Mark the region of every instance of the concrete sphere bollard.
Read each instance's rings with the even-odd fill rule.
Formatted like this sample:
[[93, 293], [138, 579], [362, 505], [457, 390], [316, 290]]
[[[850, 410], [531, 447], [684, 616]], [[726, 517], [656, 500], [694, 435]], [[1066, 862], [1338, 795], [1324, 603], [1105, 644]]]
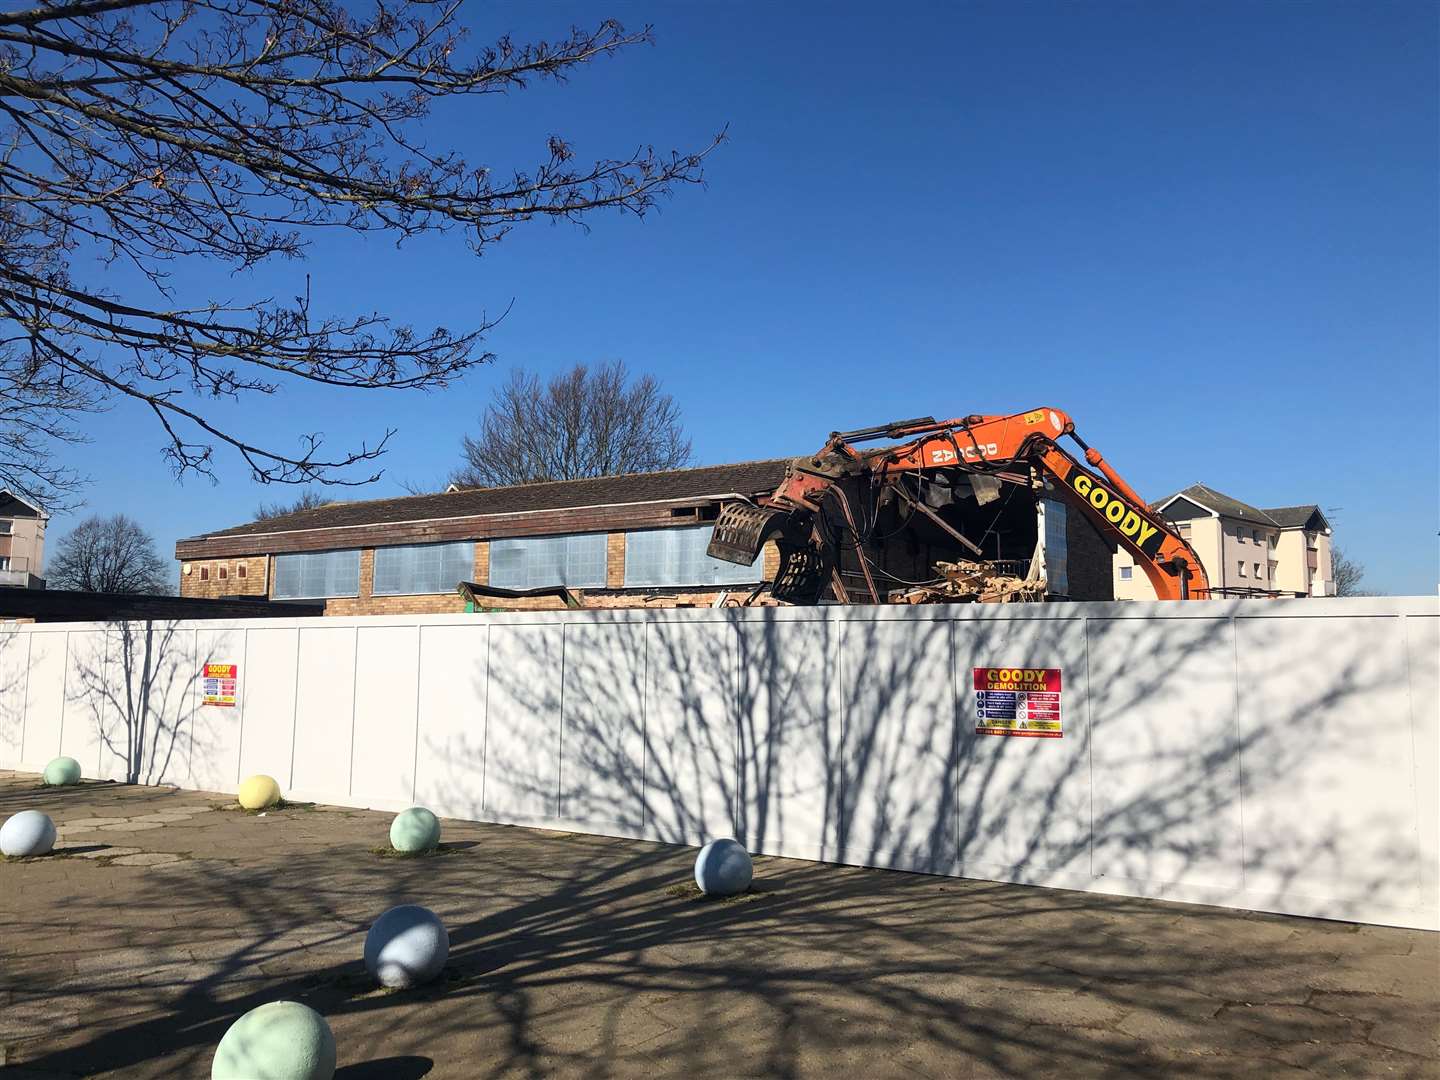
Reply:
[[394, 988], [414, 987], [434, 979], [443, 968], [448, 958], [449, 938], [443, 923], [432, 911], [420, 905], [403, 905], [387, 910], [370, 928], [364, 944], [364, 958], [367, 970], [383, 986]]
[[79, 783], [81, 776], [81, 766], [73, 757], [61, 756], [53, 759], [46, 765], [43, 775], [44, 784], [48, 786], [71, 786]]
[[268, 775], [258, 774], [248, 778], [240, 785], [237, 795], [238, 802], [245, 810], [261, 810], [275, 805], [281, 801], [281, 793], [278, 783]]
[[697, 886], [707, 895], [730, 896], [744, 892], [750, 885], [753, 875], [753, 866], [751, 858], [744, 848], [734, 839], [722, 838], [713, 841], [703, 847], [697, 856], [694, 874]]
[[0, 853], [8, 857], [26, 857], [46, 854], [51, 851], [56, 839], [56, 827], [49, 816], [37, 810], [26, 810], [9, 817], [0, 828]]
[[441, 825], [436, 815], [426, 808], [417, 806], [407, 809], [395, 817], [390, 828], [389, 836], [392, 847], [397, 851], [409, 853], [428, 851], [437, 847], [440, 839]]
[[218, 1046], [212, 1063], [211, 1080], [331, 1080], [336, 1070], [337, 1054], [333, 1033], [324, 1017], [303, 1004], [291, 1001], [277, 1001], [262, 1005], [244, 1014], [229, 1027]]

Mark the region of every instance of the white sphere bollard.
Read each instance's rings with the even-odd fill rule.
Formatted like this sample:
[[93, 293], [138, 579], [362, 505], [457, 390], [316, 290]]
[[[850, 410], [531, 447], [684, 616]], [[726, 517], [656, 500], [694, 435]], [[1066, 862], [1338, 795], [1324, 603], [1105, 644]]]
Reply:
[[408, 988], [429, 982], [441, 972], [448, 958], [449, 938], [443, 923], [431, 910], [419, 905], [403, 905], [388, 910], [372, 925], [365, 940], [364, 957], [367, 970], [383, 987]]
[[722, 838], [713, 841], [703, 847], [696, 858], [694, 874], [697, 886], [707, 895], [722, 896], [738, 895], [750, 886], [753, 875], [753, 866], [751, 858], [744, 848], [734, 839]]
[[56, 839], [56, 827], [49, 816], [37, 810], [26, 810], [13, 815], [0, 828], [0, 853], [8, 857], [23, 857], [43, 855], [51, 851]]
[[212, 1063], [211, 1080], [331, 1080], [336, 1070], [337, 1050], [332, 1031], [323, 1016], [301, 1003], [290, 1001], [276, 1001], [259, 1006], [246, 1013], [232, 1024], [219, 1043]]

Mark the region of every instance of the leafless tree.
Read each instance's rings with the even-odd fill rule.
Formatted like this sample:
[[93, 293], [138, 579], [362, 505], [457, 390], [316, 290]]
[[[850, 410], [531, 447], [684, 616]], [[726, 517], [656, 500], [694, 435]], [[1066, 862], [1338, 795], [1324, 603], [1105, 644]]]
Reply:
[[[164, 453], [176, 472], [212, 475], [214, 450], [229, 446], [261, 482], [365, 483], [392, 433], [343, 451], [326, 451], [319, 433], [301, 435], [297, 449], [260, 445], [206, 402], [271, 394], [295, 380], [352, 388], [437, 388], [491, 357], [481, 342], [495, 320], [482, 315], [468, 328], [423, 330], [395, 324], [382, 312], [337, 314], [305, 284], [300, 296], [222, 301], [190, 297], [172, 272], [182, 260], [205, 259], [243, 271], [277, 258], [301, 258], [320, 229], [389, 233], [399, 239], [458, 226], [479, 254], [519, 223], [544, 218], [580, 222], [606, 208], [642, 215], [677, 185], [700, 181], [703, 151], [663, 154], [647, 148], [581, 165], [570, 144], [556, 134], [541, 138], [535, 165], [518, 169], [464, 159], [453, 149], [424, 145], [419, 127], [437, 100], [508, 93], [543, 79], [563, 81], [574, 68], [651, 40], [649, 28], [629, 32], [613, 21], [528, 45], [503, 37], [486, 47], [467, 48], [456, 2], [433, 0], [364, 4], [338, 0], [43, 0], [38, 5], [0, 13], [0, 482], [55, 509], [72, 499], [79, 478], [56, 461], [59, 444], [83, 439], [83, 414], [120, 399], [148, 410], [163, 432]], [[106, 285], [106, 271], [117, 264], [138, 272], [147, 285], [128, 296]]]
[[81, 521], [58, 544], [56, 554], [50, 562], [47, 584], [52, 588], [108, 593], [167, 593], [172, 591], [169, 579], [170, 566], [158, 553], [153, 539], [137, 521], [122, 513], [108, 517], [92, 516]]
[[1333, 578], [1335, 589], [1335, 595], [1342, 597], [1351, 596], [1366, 596], [1377, 595], [1374, 591], [1362, 588], [1365, 569], [1361, 563], [1343, 553], [1339, 547], [1332, 547], [1332, 558]]
[[462, 439], [466, 464], [452, 478], [459, 486], [493, 486], [655, 471], [682, 467], [690, 462], [693, 448], [683, 432], [678, 406], [650, 374], [631, 380], [623, 362], [616, 361], [591, 369], [582, 363], [542, 384], [538, 376], [515, 370], [482, 416], [479, 435]]
[[259, 504], [254, 513], [254, 520], [261, 521], [277, 518], [301, 511], [317, 508], [336, 501], [311, 489], [304, 489], [294, 499], [284, 502], [271, 502]]

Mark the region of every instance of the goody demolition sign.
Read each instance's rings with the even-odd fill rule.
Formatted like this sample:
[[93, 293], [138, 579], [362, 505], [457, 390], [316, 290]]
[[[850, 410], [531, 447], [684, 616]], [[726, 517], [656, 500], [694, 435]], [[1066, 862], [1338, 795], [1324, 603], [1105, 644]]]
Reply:
[[976, 714], [976, 734], [987, 735], [1042, 738], [1063, 738], [1063, 724], [1061, 707], [1062, 669], [1039, 669], [1015, 667], [973, 668]]
[[203, 684], [203, 705], [231, 707], [236, 706], [236, 691], [238, 676], [238, 664], [206, 663], [204, 667]]

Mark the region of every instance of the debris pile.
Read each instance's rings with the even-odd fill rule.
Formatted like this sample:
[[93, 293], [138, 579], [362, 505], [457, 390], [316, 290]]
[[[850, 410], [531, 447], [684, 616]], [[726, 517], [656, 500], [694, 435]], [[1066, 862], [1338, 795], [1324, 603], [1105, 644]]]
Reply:
[[936, 562], [935, 569], [942, 579], [940, 583], [911, 589], [892, 596], [894, 602], [912, 604], [969, 602], [988, 603], [1034, 602], [1044, 599], [1045, 589], [1043, 582], [1033, 575], [1024, 578], [1008, 573], [1000, 572], [990, 563], [966, 560]]

